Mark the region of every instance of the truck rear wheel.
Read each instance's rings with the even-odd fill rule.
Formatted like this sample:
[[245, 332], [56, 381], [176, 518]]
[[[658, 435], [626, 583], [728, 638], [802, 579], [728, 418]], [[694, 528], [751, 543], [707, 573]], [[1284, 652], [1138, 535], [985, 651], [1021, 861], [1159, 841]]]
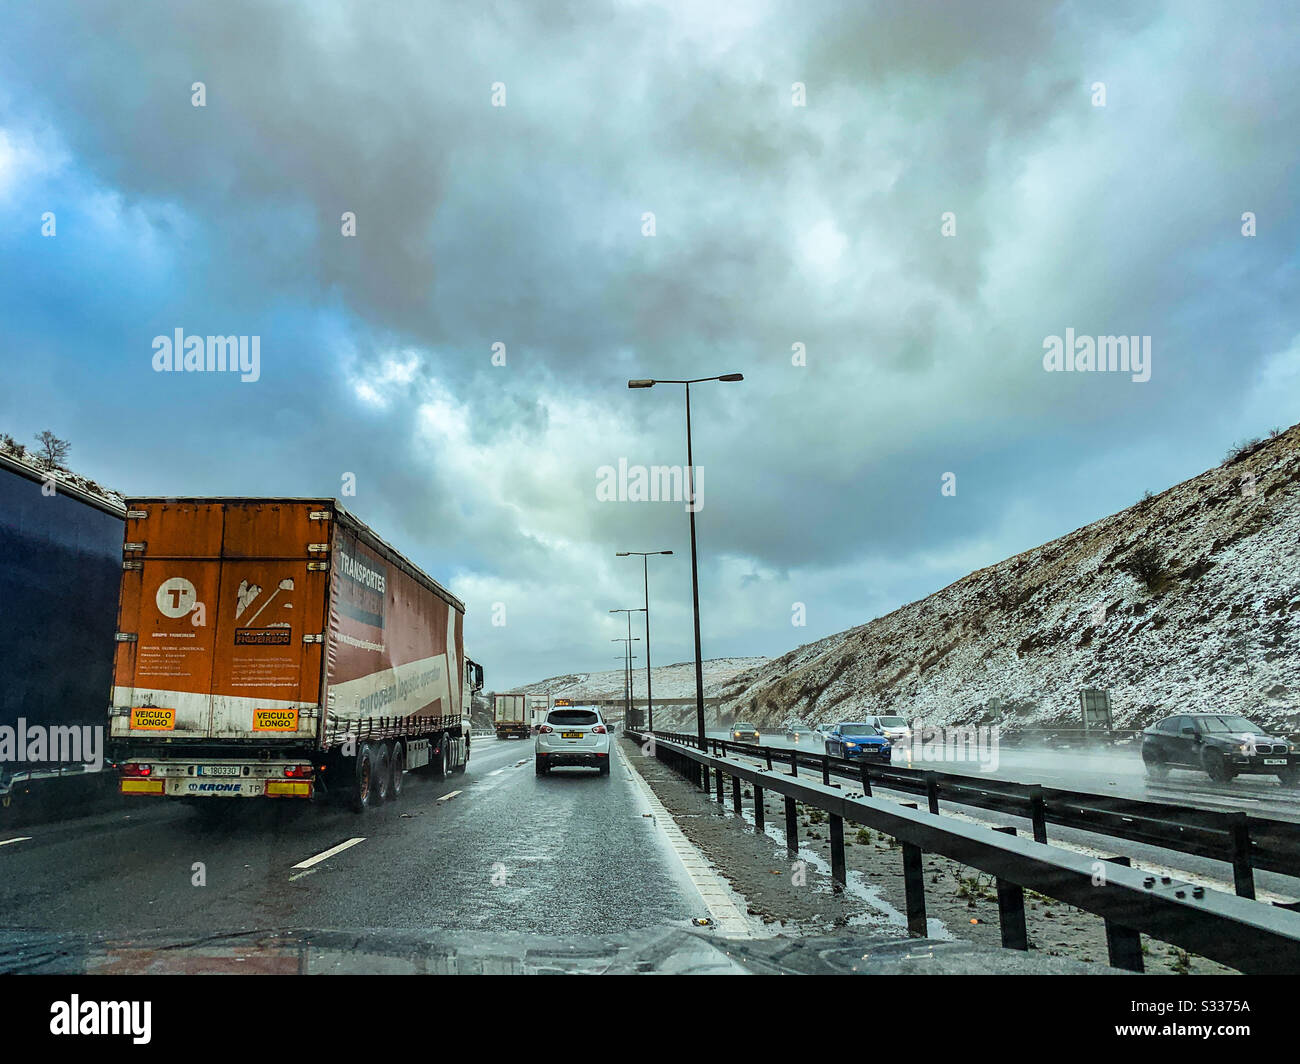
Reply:
[[463, 774], [466, 770], [470, 753], [470, 741], [467, 736], [463, 741], [463, 757], [453, 770], [457, 774]]
[[389, 743], [381, 742], [372, 746], [374, 762], [372, 775], [373, 779], [374, 801], [378, 803], [388, 800], [390, 793], [391, 771], [391, 748]]
[[389, 788], [389, 796], [391, 800], [396, 801], [400, 798], [404, 782], [403, 777], [406, 763], [404, 745], [400, 742], [394, 742], [390, 759], [391, 773]]
[[371, 803], [373, 790], [374, 763], [371, 745], [367, 743], [361, 743], [357, 752], [350, 801], [354, 812], [364, 813]]

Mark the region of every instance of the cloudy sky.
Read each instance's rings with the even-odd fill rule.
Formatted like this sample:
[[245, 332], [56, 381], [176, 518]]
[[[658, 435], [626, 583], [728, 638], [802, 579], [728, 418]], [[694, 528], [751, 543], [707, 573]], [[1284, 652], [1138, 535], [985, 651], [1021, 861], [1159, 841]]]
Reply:
[[[127, 494], [331, 495], [355, 474], [349, 507], [468, 602], [468, 644], [497, 689], [562, 671], [613, 668], [625, 622], [605, 611], [641, 603], [641, 564], [614, 551], [674, 549], [650, 574], [656, 662], [692, 656], [688, 520], [681, 503], [601, 499], [600, 466], [685, 465], [683, 389], [628, 390], [628, 377], [746, 376], [692, 388], [705, 657], [773, 654], [866, 620], [1215, 465], [1234, 441], [1296, 422], [1300, 405], [1299, 9], [1281, 3], [779, 2], [165, 3], [7, 3], [0, 52], [1, 429], [25, 441], [45, 427], [72, 441], [71, 466]], [[190, 333], [260, 336], [260, 376], [154, 372], [154, 336]], [[1075, 334], [1150, 336], [1151, 376], [1044, 371], [1044, 338]]]

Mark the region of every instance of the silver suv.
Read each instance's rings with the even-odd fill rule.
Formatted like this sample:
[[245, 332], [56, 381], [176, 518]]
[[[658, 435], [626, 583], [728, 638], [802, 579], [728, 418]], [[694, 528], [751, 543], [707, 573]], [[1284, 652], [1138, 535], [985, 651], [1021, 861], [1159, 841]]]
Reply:
[[537, 776], [544, 776], [554, 767], [581, 765], [597, 768], [602, 776], [610, 773], [611, 746], [609, 729], [597, 709], [561, 707], [551, 710], [539, 728], [535, 743], [535, 768]]

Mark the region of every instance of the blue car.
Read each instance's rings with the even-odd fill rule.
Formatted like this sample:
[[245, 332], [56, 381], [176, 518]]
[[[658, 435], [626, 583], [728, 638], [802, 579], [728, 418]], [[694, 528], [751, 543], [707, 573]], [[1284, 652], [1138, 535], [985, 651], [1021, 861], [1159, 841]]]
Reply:
[[865, 759], [886, 763], [891, 762], [892, 744], [888, 737], [878, 728], [872, 724], [863, 722], [842, 722], [834, 725], [825, 736], [826, 754], [851, 759]]

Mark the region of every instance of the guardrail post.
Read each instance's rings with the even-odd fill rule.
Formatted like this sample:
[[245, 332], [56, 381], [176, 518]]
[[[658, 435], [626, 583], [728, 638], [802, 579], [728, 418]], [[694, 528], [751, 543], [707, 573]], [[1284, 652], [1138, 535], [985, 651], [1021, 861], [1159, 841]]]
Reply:
[[733, 812], [739, 817], [742, 812], [741, 779], [737, 776], [732, 776], [732, 796]]
[[792, 750], [790, 755], [791, 769], [792, 767], [791, 776], [797, 778], [798, 776], [798, 756], [797, 751]]
[[928, 936], [928, 928], [926, 914], [924, 873], [922, 859], [922, 851], [919, 846], [904, 842], [902, 849], [908, 931], [910, 935], [923, 938]]
[[[998, 877], [997, 882], [997, 890], [1002, 947], [1025, 951], [1029, 949], [1024, 906], [1023, 889], [1018, 885]], [[1014, 827], [998, 827], [993, 830], [1014, 836], [1018, 833]]]
[[755, 826], [758, 833], [762, 835], [765, 831], [765, 817], [764, 796], [763, 789], [756, 785], [752, 788], [754, 793]]
[[1030, 787], [1030, 806], [1034, 840], [1039, 843], [1047, 843], [1046, 813], [1042, 785], [1035, 784]]
[[872, 791], [868, 767], [864, 762], [860, 767], [861, 781], [864, 797], [872, 797]]
[[1235, 889], [1237, 896], [1252, 899], [1256, 898], [1253, 870], [1250, 857], [1250, 837], [1248, 820], [1244, 813], [1229, 814], [1229, 830]]
[[846, 866], [844, 840], [844, 830], [843, 817], [831, 813], [830, 818], [830, 838], [833, 890], [838, 891], [843, 890], [846, 883]]
[[[1104, 919], [1107, 942], [1109, 964], [1113, 967], [1140, 973], [1144, 971], [1140, 934], [1133, 930], [1114, 923], [1109, 919]], [[1106, 860], [1127, 867], [1131, 866], [1130, 858], [1126, 856], [1116, 856]]]
[[925, 775], [925, 783], [929, 813], [939, 815], [938, 777], [936, 773], [932, 771], [928, 771]]
[[716, 800], [721, 805], [724, 801], [724, 794], [723, 792], [724, 782], [722, 769], [718, 768], [714, 771], [716, 787]]
[[830, 785], [829, 759], [828, 755], [823, 754], [822, 759], [822, 781], [823, 785]]
[[795, 799], [786, 795], [784, 799], [785, 823], [785, 829], [788, 854], [792, 857], [796, 855], [798, 850], [798, 832], [797, 809]]
[[763, 751], [765, 758], [765, 766], [768, 771], [772, 771], [772, 762], [771, 747], [764, 747]]

